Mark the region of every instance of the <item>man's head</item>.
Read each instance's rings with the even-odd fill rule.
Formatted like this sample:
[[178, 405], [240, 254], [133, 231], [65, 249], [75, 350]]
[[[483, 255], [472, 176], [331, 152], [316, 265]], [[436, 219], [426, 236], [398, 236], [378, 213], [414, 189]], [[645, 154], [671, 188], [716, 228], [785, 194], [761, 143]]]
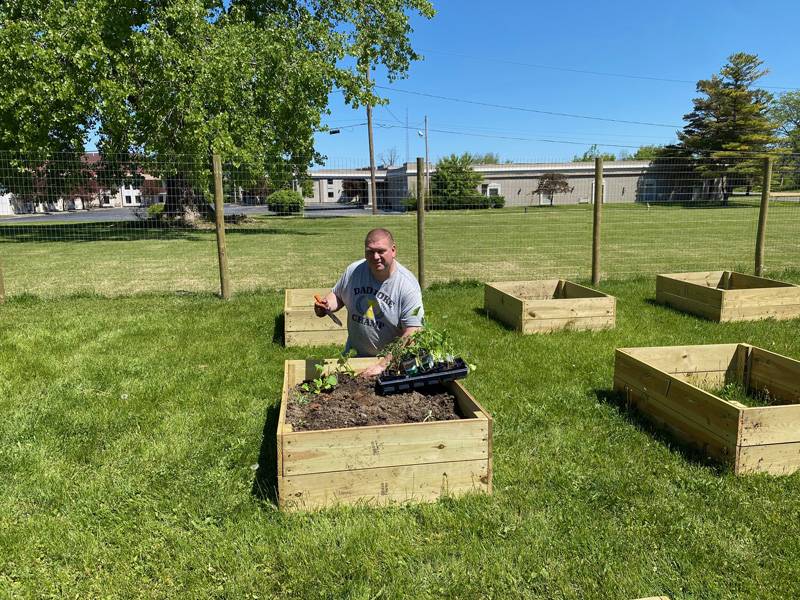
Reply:
[[370, 230], [365, 239], [365, 257], [369, 267], [374, 277], [380, 281], [384, 280], [389, 277], [393, 269], [394, 260], [396, 255], [396, 247], [393, 236], [389, 230], [381, 228]]

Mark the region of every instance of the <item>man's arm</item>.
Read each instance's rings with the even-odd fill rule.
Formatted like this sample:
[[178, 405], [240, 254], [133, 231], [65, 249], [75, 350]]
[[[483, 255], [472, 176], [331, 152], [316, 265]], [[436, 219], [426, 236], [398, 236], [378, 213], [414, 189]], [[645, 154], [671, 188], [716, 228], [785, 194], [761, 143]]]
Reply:
[[[392, 354], [388, 354], [385, 356], [380, 358], [379, 362], [361, 372], [360, 376], [369, 377], [376, 376], [382, 374], [392, 359]], [[411, 327], [405, 327], [402, 332], [400, 338], [406, 338], [422, 328], [418, 326], [413, 326]]]

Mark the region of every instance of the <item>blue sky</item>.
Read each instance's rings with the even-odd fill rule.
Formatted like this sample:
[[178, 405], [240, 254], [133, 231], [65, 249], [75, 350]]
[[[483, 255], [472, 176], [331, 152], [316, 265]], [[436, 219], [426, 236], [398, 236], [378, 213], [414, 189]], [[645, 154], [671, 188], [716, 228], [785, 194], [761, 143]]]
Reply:
[[[402, 162], [406, 157], [406, 112], [411, 128], [408, 138], [410, 160], [424, 155], [423, 139], [416, 134], [426, 114], [429, 120], [430, 160], [455, 152], [496, 152], [505, 160], [540, 162], [566, 160], [595, 144], [610, 152], [673, 141], [695, 94], [695, 82], [719, 71], [731, 53], [742, 51], [758, 54], [770, 71], [760, 84], [777, 88], [800, 88], [800, 39], [794, 31], [800, 19], [800, 2], [785, 0], [756, 3], [751, 0], [599, 2], [479, 2], [454, 0], [434, 2], [438, 14], [431, 20], [413, 19], [412, 45], [426, 58], [412, 65], [407, 79], [390, 84], [379, 70], [375, 75], [376, 84], [395, 89], [379, 91], [391, 104], [374, 108], [376, 156], [395, 148]], [[328, 166], [346, 167], [369, 164], [365, 109], [355, 111], [343, 104], [341, 94], [333, 93], [330, 100], [331, 114], [324, 120], [341, 131], [338, 135], [317, 134], [316, 149], [328, 157]], [[400, 90], [512, 107], [606, 118], [617, 121], [592, 120], [481, 106], [405, 93]], [[558, 69], [625, 75], [617, 76], [575, 72]], [[637, 121], [665, 126], [624, 123], [618, 121]]]

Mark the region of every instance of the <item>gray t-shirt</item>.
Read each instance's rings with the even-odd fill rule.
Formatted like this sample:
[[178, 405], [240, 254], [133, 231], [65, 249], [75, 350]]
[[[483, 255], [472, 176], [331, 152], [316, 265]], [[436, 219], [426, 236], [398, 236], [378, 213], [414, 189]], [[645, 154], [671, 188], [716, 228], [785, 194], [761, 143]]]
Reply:
[[413, 274], [395, 260], [396, 270], [387, 280], [381, 283], [374, 278], [364, 258], [349, 265], [340, 279], [331, 291], [342, 300], [348, 311], [348, 338], [345, 351], [354, 349], [359, 356], [376, 356], [383, 347], [401, 335], [404, 328], [408, 327], [421, 326], [424, 313], [420, 286]]

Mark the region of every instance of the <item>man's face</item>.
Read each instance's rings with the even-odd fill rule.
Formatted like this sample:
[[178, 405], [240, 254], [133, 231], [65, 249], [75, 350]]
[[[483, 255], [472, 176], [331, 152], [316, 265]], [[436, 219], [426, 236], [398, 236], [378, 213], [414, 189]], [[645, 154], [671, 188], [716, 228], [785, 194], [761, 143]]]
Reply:
[[391, 267], [396, 254], [396, 246], [391, 242], [387, 236], [381, 236], [368, 239], [365, 246], [365, 255], [369, 268], [376, 273], [388, 271]]

